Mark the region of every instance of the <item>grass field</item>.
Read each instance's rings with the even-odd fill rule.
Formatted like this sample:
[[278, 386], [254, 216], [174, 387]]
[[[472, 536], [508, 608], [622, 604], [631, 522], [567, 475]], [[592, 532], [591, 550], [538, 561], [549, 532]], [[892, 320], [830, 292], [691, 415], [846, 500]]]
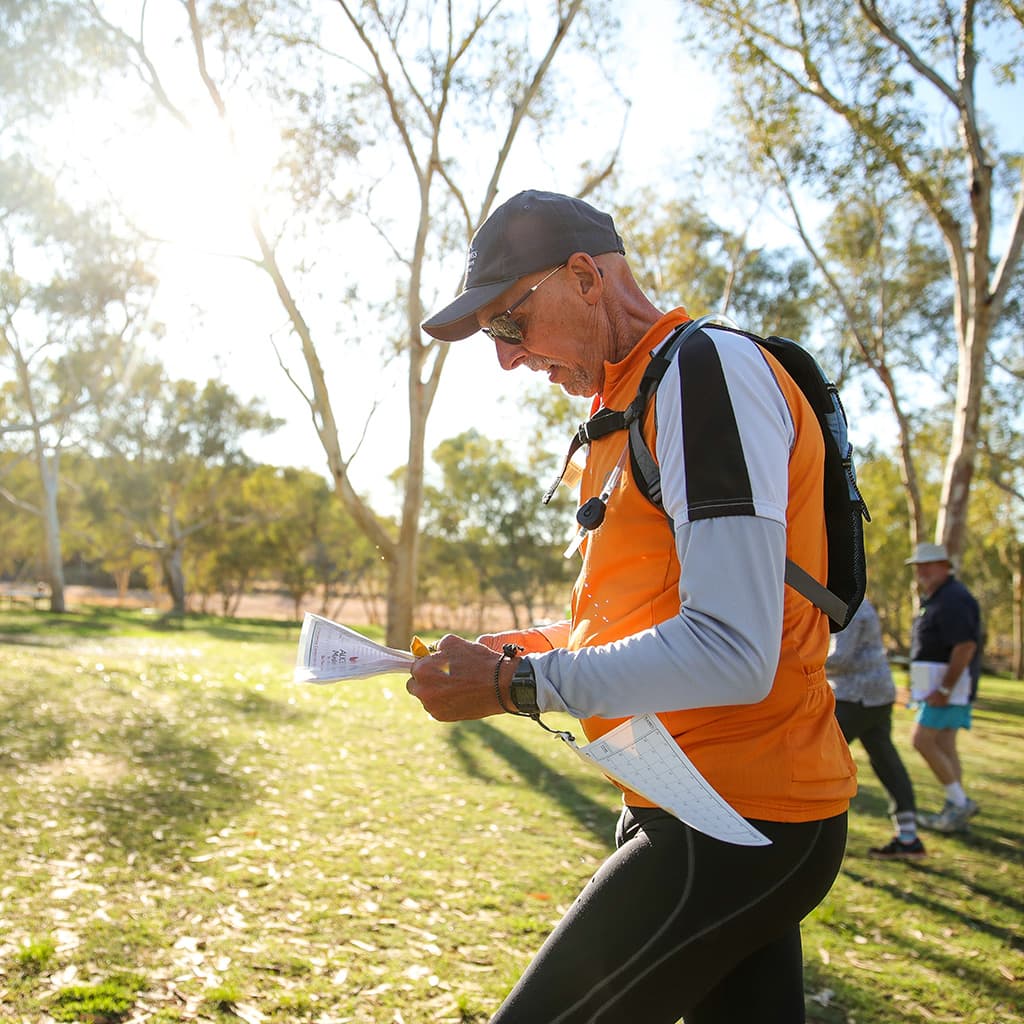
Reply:
[[[170, 629], [137, 613], [85, 612], [61, 617], [27, 611], [0, 613], [0, 1020], [21, 1022], [214, 1021], [406, 1024], [486, 1021], [542, 939], [610, 849], [618, 793], [532, 723], [507, 718], [450, 726], [429, 721], [397, 677], [317, 687], [290, 682], [298, 629], [280, 622], [191, 619]], [[858, 748], [861, 777], [844, 868], [830, 896], [804, 924], [808, 1019], [819, 1024], [896, 1024], [935, 1021], [999, 1024], [1024, 1021], [1024, 863], [1021, 786], [1024, 781], [1024, 684], [985, 677], [972, 732], [961, 744], [971, 793], [983, 806], [968, 835], [926, 837], [930, 856], [919, 864], [878, 863], [865, 858], [867, 846], [889, 838], [884, 796]], [[941, 791], [908, 743], [910, 712], [898, 711], [895, 731], [925, 810], [941, 804]]]

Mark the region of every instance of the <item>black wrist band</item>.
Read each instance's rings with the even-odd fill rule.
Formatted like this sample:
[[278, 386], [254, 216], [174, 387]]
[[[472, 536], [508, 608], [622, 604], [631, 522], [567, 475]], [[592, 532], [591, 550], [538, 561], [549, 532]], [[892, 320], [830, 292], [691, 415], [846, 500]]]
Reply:
[[500, 685], [500, 673], [501, 667], [504, 661], [514, 659], [523, 648], [517, 645], [509, 643], [504, 645], [500, 656], [495, 665], [494, 676], [494, 685], [497, 701], [503, 712], [507, 714], [518, 714], [520, 713], [508, 707], [505, 703], [502, 696]]

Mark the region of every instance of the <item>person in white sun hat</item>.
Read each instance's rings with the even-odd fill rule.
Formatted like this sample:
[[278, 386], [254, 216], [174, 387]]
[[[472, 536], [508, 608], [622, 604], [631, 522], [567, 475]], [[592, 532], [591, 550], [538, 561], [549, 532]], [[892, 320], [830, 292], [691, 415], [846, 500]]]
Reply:
[[917, 821], [922, 827], [945, 833], [966, 831], [969, 821], [979, 810], [979, 805], [966, 794], [963, 784], [961, 763], [957, 748], [958, 731], [971, 728], [971, 709], [980, 672], [981, 620], [978, 602], [956, 577], [945, 545], [927, 542], [918, 544], [905, 564], [913, 566], [922, 601], [920, 612], [913, 626], [910, 655], [912, 696], [918, 701], [918, 713], [911, 741], [945, 790], [945, 804], [937, 814], [920, 814]]

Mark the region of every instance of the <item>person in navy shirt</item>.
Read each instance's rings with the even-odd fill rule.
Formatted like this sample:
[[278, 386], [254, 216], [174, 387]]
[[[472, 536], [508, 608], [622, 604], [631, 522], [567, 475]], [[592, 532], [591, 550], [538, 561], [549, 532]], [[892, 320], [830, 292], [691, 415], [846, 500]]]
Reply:
[[919, 825], [945, 834], [967, 830], [969, 819], [979, 812], [979, 805], [967, 795], [963, 786], [961, 763], [957, 749], [958, 731], [971, 728], [971, 702], [975, 696], [980, 668], [981, 619], [978, 603], [965, 586], [954, 577], [947, 549], [942, 544], [920, 543], [906, 564], [914, 566], [917, 583], [922, 599], [920, 612], [913, 626], [910, 656], [912, 677], [916, 666], [946, 666], [936, 671], [937, 685], [920, 702], [912, 742], [945, 790], [945, 804], [937, 814], [919, 814]]

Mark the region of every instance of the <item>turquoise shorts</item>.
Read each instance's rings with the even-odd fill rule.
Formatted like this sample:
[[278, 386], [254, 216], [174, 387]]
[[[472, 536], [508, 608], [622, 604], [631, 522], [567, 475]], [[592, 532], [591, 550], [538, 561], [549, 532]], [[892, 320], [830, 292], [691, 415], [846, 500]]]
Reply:
[[971, 729], [971, 705], [948, 705], [944, 707], [933, 707], [922, 702], [918, 706], [916, 722], [924, 727], [939, 730]]

